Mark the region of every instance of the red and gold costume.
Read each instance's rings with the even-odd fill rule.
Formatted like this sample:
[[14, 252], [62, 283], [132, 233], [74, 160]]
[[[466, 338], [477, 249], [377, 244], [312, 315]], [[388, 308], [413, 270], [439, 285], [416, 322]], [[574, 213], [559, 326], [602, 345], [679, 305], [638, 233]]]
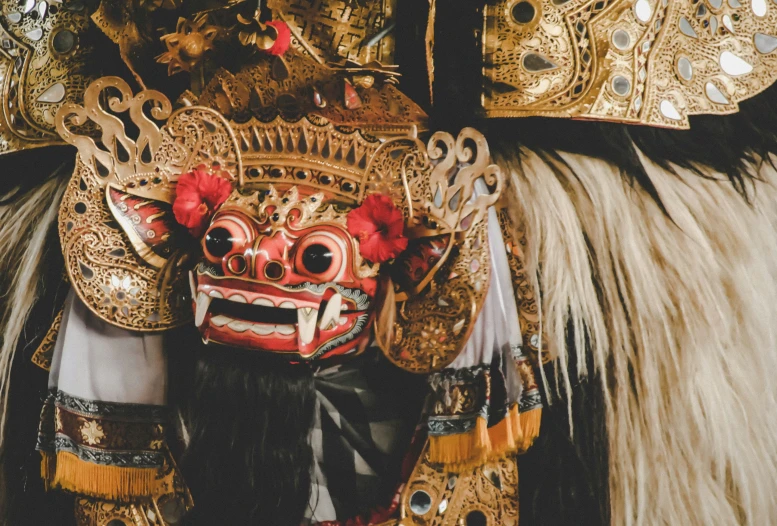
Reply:
[[[761, 417], [774, 408], [777, 385], [762, 375], [776, 358], [753, 352], [747, 369], [726, 362], [737, 340], [774, 347], [777, 336], [743, 312], [777, 293], [765, 262], [777, 249], [771, 245], [774, 124], [762, 124], [760, 149], [732, 148], [709, 172], [690, 154], [655, 160], [662, 140], [621, 131], [627, 126], [654, 126], [685, 134], [697, 115], [730, 115], [777, 80], [777, 5], [767, 1], [488, 0], [469, 6], [433, 0], [410, 6], [398, 0], [132, 1], [31, 0], [2, 3], [0, 154], [55, 148], [64, 161], [49, 181], [9, 184], [0, 204], [0, 221], [55, 222], [63, 271], [31, 360], [48, 373], [37, 439], [44, 499], [67, 494], [77, 526], [158, 526], [188, 524], [452, 525], [566, 524], [579, 512], [579, 524], [766, 524], [776, 519], [774, 425]], [[39, 290], [13, 277], [2, 282], [20, 305], [4, 307], [1, 368], [20, 372], [16, 348]], [[623, 147], [625, 167], [580, 153], [544, 120], [523, 120], [519, 116], [597, 121], [607, 156]], [[739, 421], [730, 401], [754, 411], [743, 440], [764, 461], [758, 466], [725, 429], [710, 439], [709, 428]], [[709, 283], [678, 258], [684, 237], [701, 251]], [[41, 263], [46, 230], [24, 250], [9, 249], [8, 261]], [[518, 455], [529, 452], [555, 399], [554, 417], [540, 450], [527, 454], [519, 486]], [[724, 250], [739, 227], [757, 234], [733, 256]], [[526, 147], [511, 144], [517, 121], [536, 123], [537, 138], [525, 133]], [[555, 492], [572, 510], [543, 508], [537, 496]], [[541, 478], [571, 458], [572, 466], [555, 484]], [[717, 514], [685, 510], [694, 495]], [[733, 184], [723, 192], [712, 183], [723, 170]], [[758, 378], [761, 398], [747, 386], [748, 374]], [[766, 283], [761, 297], [745, 275]], [[42, 199], [43, 217], [24, 205]], [[730, 221], [716, 225], [714, 209]], [[3, 380], [4, 405], [12, 391]]]

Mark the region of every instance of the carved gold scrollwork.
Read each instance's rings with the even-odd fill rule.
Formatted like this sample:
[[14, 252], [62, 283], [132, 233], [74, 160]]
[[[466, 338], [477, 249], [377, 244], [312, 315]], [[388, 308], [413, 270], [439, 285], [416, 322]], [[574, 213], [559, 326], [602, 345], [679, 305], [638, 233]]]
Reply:
[[[431, 192], [431, 199], [425, 202], [424, 206], [443, 229], [454, 231], [466, 231], [471, 224], [480, 222], [489, 207], [495, 203], [501, 194], [504, 179], [499, 168], [491, 162], [489, 149], [484, 136], [472, 128], [464, 128], [454, 142], [451, 135], [439, 131], [433, 135], [428, 144], [429, 155], [435, 166], [425, 187]], [[481, 179], [483, 183], [476, 192], [477, 181]], [[451, 173], [456, 173], [455, 178], [451, 178]]]
[[[71, 103], [65, 104], [58, 113], [56, 123], [57, 130], [63, 140], [77, 147], [82, 161], [90, 166], [104, 180], [123, 182], [138, 173], [150, 173], [160, 166], [153, 161], [153, 156], [162, 144], [162, 133], [156, 125], [144, 112], [143, 108], [146, 103], [151, 103], [151, 116], [158, 121], [169, 117], [172, 107], [169, 101], [162, 93], [152, 90], [144, 91], [133, 97], [129, 84], [117, 77], [105, 77], [94, 82], [85, 90], [83, 106]], [[102, 105], [102, 96], [107, 96], [108, 109], [116, 113], [129, 112], [131, 120], [139, 129], [137, 142], [131, 140], [126, 134], [122, 120], [105, 110]], [[82, 126], [91, 120], [100, 128], [99, 146], [94, 138], [72, 131], [67, 125]]]
[[55, 132], [54, 121], [57, 110], [68, 101], [78, 100], [92, 77], [84, 73], [84, 65], [93, 49], [79, 38], [88, 29], [88, 8], [74, 9], [44, 0], [30, 0], [25, 2], [3, 1], [0, 5], [2, 24], [0, 28], [0, 154], [63, 143]]
[[518, 526], [518, 475], [517, 456], [511, 455], [491, 461], [476, 467], [459, 471], [449, 471], [428, 461], [427, 455], [424, 451], [402, 493], [400, 503], [400, 519], [381, 525], [450, 526], [459, 526], [463, 524], [482, 524], [488, 526]]
[[498, 0], [484, 7], [483, 55], [484, 67], [483, 107], [489, 117], [546, 116], [609, 120], [673, 128], [689, 128], [688, 116], [699, 114], [726, 114], [738, 111], [738, 103], [761, 92], [777, 80], [777, 6], [772, 2], [756, 0], [752, 2], [697, 0], [576, 0], [560, 1]]
[[[178, 176], [201, 164], [216, 165], [235, 176], [242, 169], [237, 145], [229, 124], [216, 112], [208, 108], [188, 107], [171, 114], [171, 103], [158, 91], [145, 91], [133, 96], [127, 83], [117, 77], [106, 77], [94, 82], [85, 91], [84, 105], [66, 104], [57, 115], [56, 126], [63, 139], [79, 149], [76, 166], [60, 207], [59, 232], [69, 278], [79, 297], [97, 315], [108, 322], [127, 329], [149, 331], [163, 330], [190, 320], [191, 312], [186, 281], [179, 257], [181, 248], [187, 246], [186, 235], [176, 224], [170, 207]], [[126, 114], [138, 133], [137, 140], [129, 137], [125, 121], [116, 114]], [[79, 132], [86, 123], [99, 127], [98, 139]], [[161, 128], [153, 121], [168, 120]]]
[[[474, 129], [466, 128], [455, 139], [448, 133], [433, 134], [426, 148], [419, 140], [406, 138], [387, 141], [376, 154], [368, 169], [366, 192], [385, 192], [399, 199], [407, 220], [407, 233], [411, 240], [410, 248], [393, 266], [397, 305], [393, 338], [390, 348], [383, 351], [397, 365], [412, 372], [425, 373], [443, 368], [452, 362], [466, 343], [486, 295], [490, 278], [490, 259], [487, 230], [486, 211], [500, 196], [504, 182], [503, 173], [490, 160], [489, 150], [484, 137]], [[404, 279], [405, 269], [419, 269], [424, 273], [421, 279]]]

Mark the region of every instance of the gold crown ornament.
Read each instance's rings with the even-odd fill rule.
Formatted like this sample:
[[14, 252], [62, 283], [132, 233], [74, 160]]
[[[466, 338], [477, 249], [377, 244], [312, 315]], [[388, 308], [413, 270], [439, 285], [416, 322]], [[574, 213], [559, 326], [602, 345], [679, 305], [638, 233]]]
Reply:
[[55, 130], [54, 122], [57, 111], [66, 102], [80, 99], [87, 84], [95, 78], [85, 73], [83, 67], [92, 49], [80, 40], [89, 23], [88, 12], [83, 2], [50, 2], [43, 0], [3, 0], [0, 4], [0, 103], [0, 154], [62, 143]]
[[483, 13], [483, 106], [488, 117], [548, 116], [614, 121], [671, 128], [689, 128], [689, 115], [706, 114], [728, 114], [738, 111], [738, 102], [758, 94], [777, 80], [777, 3], [766, 0], [498, 0], [486, 4]]
[[[354, 343], [374, 319], [387, 357], [400, 366], [415, 372], [435, 371], [451, 363], [465, 343], [484, 300], [491, 273], [485, 210], [499, 199], [504, 176], [491, 162], [484, 137], [471, 127], [457, 136], [436, 132], [426, 145], [415, 137], [413, 125], [405, 135], [379, 140], [355, 128], [337, 126], [319, 116], [261, 121], [254, 117], [236, 123], [209, 107], [187, 106], [175, 111], [163, 94], [148, 89], [133, 96], [127, 84], [115, 76], [97, 80], [86, 89], [83, 106], [68, 104], [57, 114], [57, 128], [65, 141], [78, 147], [76, 168], [64, 196], [59, 215], [59, 230], [69, 278], [81, 300], [101, 319], [127, 329], [145, 331], [164, 330], [193, 320], [208, 342], [285, 353], [297, 361], [361, 351]], [[195, 203], [186, 213], [210, 213], [197, 237], [192, 237], [180, 223], [179, 200], [195, 194], [201, 182], [224, 196], [216, 206]], [[385, 227], [370, 222], [380, 206], [398, 220], [402, 249], [380, 257], [365, 247]], [[99, 130], [99, 140], [73, 131], [89, 121]], [[123, 124], [130, 120], [139, 131], [136, 140], [129, 136]], [[275, 337], [279, 348], [261, 347]], [[394, 229], [398, 223], [389, 221], [385, 228]]]
[[242, 120], [251, 115], [264, 122], [279, 114], [291, 120], [307, 115], [322, 117], [336, 125], [358, 128], [367, 133], [380, 137], [401, 136], [426, 130], [427, 117], [423, 110], [394, 85], [382, 70], [363, 70], [353, 71], [347, 68], [335, 68], [321, 64], [294, 49], [289, 49], [282, 57], [260, 56], [236, 72], [220, 69], [198, 97], [191, 102], [216, 108], [224, 115], [235, 120]]
[[364, 65], [374, 62], [385, 64], [393, 64], [395, 40], [393, 32], [397, 0], [335, 0], [320, 2], [301, 2], [293, 0], [269, 0], [268, 6], [279, 18], [288, 24], [294, 39], [292, 43], [296, 49], [310, 56], [322, 64], [336, 64], [348, 62]]

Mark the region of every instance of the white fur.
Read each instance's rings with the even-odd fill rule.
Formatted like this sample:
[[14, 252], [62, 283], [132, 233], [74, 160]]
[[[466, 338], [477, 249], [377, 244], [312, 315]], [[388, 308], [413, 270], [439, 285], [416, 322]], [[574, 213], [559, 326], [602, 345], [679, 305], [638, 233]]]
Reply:
[[641, 159], [666, 209], [666, 215], [638, 185], [631, 185], [618, 168], [598, 159], [561, 153], [566, 165], [544, 160], [531, 151], [496, 153], [511, 177], [509, 196], [514, 221], [524, 221], [528, 234], [527, 264], [536, 288], [541, 291], [543, 329], [563, 380], [569, 385], [567, 327], [573, 327], [577, 364], [585, 364], [581, 354], [592, 351], [595, 366], [606, 381], [612, 525], [777, 525], [777, 213], [776, 171], [766, 163], [757, 170], [763, 181], [749, 188], [752, 204], [748, 204], [722, 175], [706, 172], [714, 181], [678, 168], [675, 175]]
[[[46, 250], [56, 250], [57, 246], [45, 246], [52, 224], [56, 221], [60, 200], [68, 179], [58, 174], [10, 205], [0, 206], [0, 269], [2, 273], [4, 290], [0, 291], [2, 306], [0, 310], [0, 454], [4, 443], [6, 416], [11, 378], [10, 374], [16, 349], [28, 318], [40, 292], [40, 269]], [[3, 507], [3, 493], [0, 489], [0, 511]]]

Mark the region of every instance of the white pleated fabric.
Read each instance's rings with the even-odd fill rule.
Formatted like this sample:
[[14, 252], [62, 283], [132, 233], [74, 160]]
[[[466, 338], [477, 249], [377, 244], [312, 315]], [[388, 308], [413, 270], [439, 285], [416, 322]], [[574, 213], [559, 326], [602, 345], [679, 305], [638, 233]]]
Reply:
[[[522, 340], [518, 318], [518, 313], [504, 239], [502, 235], [495, 209], [491, 208], [488, 212], [488, 229], [491, 260], [491, 280], [485, 301], [466, 346], [448, 369], [460, 369], [491, 364], [499, 353], [505, 355], [505, 363], [511, 363], [512, 351], [520, 347]], [[510, 399], [516, 401], [521, 389], [520, 379], [511, 367], [505, 371], [505, 378]]]
[[159, 334], [135, 332], [113, 326], [101, 320], [91, 312], [72, 290], [66, 301], [61, 327], [57, 339], [49, 379], [49, 389], [62, 391], [70, 395], [88, 400], [110, 402], [161, 405], [166, 404], [167, 378], [167, 364], [163, 346], [163, 337]]

